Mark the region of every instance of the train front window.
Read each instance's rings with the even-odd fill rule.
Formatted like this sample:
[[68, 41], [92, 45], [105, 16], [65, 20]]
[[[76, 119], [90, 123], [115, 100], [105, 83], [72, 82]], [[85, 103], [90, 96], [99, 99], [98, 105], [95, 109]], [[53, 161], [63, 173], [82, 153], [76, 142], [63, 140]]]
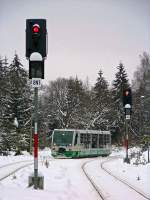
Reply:
[[54, 131], [53, 139], [53, 143], [58, 146], [68, 146], [72, 145], [73, 133], [73, 131]]

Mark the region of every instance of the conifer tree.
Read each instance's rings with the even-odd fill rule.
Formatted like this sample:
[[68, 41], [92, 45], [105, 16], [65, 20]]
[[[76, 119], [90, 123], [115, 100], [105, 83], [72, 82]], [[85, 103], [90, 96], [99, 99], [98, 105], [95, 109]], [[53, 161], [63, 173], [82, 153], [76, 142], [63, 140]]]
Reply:
[[8, 66], [7, 59], [5, 56], [5, 59], [1, 59], [0, 57], [0, 109], [1, 107], [0, 112], [0, 117], [1, 115], [0, 120], [2, 117], [2, 115], [5, 108], [6, 96], [8, 88], [7, 78]]
[[14, 149], [18, 154], [23, 149], [27, 149], [29, 145], [29, 141], [31, 126], [31, 106], [30, 89], [27, 78], [28, 76], [26, 71], [24, 70], [22, 65], [19, 59], [17, 54], [15, 54], [14, 58], [10, 66], [10, 68], [7, 77], [9, 85], [9, 89], [7, 98], [8, 104], [7, 102], [7, 107], [4, 114], [3, 121], [2, 126], [3, 124], [3, 143], [5, 147], [6, 148], [10, 149]]
[[93, 100], [92, 98], [93, 111], [92, 124], [93, 128], [97, 129], [106, 130], [108, 127], [109, 122], [108, 119], [110, 107], [110, 95], [108, 87], [108, 83], [104, 77], [103, 78], [103, 73], [101, 69], [98, 74], [97, 82], [96, 82], [94, 87], [93, 90]]
[[115, 80], [113, 82], [113, 92], [114, 100], [119, 103], [123, 102], [122, 101], [122, 98], [123, 90], [129, 87], [129, 82], [127, 77], [127, 73], [126, 73], [124, 65], [121, 62], [117, 67], [118, 71], [115, 75]]
[[122, 133], [123, 133], [124, 125], [124, 110], [122, 101], [123, 91], [125, 89], [129, 87], [129, 83], [126, 71], [124, 66], [120, 61], [120, 63], [117, 67], [117, 73], [115, 75], [115, 79], [112, 84], [112, 101], [113, 99], [112, 108], [112, 116], [114, 116], [113, 122], [113, 126], [115, 126], [121, 130], [120, 133], [119, 135], [118, 133], [118, 141], [119, 143], [122, 138], [121, 132]]
[[7, 58], [5, 57], [4, 59], [0, 59], [0, 151], [4, 150], [3, 149], [3, 120], [5, 111], [7, 108], [8, 100], [7, 96], [8, 98], [8, 83], [7, 79], [8, 67]]
[[150, 130], [150, 106], [150, 62], [150, 55], [145, 52], [141, 55], [140, 56], [140, 64], [134, 74], [134, 77], [132, 81], [133, 95], [133, 105], [132, 122], [132, 126], [133, 134], [138, 136], [146, 134], [149, 134]]

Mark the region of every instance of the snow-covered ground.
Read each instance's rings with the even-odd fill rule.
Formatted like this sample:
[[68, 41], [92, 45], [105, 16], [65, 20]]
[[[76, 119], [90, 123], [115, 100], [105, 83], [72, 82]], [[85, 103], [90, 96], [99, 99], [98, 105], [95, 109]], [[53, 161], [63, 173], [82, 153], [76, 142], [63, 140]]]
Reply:
[[28, 160], [33, 160], [33, 156], [30, 156], [30, 154], [26, 152], [22, 152], [25, 154], [18, 156], [14, 156], [13, 152], [11, 155], [5, 156], [0, 156], [0, 167], [7, 164], [21, 161]]
[[[40, 160], [39, 165], [39, 172], [44, 175], [44, 190], [34, 190], [33, 187], [28, 188], [28, 178], [33, 172], [33, 165], [22, 169], [17, 172], [9, 177], [0, 182], [0, 200], [42, 200], [40, 199], [49, 200], [49, 199], [56, 200], [96, 200], [100, 199], [98, 195], [85, 176], [80, 166], [86, 161], [90, 160], [92, 159], [62, 159], [56, 160], [50, 157], [50, 150], [47, 150], [40, 152], [39, 157]], [[128, 181], [135, 186], [150, 196], [150, 193], [148, 188], [150, 184], [150, 180], [149, 174], [150, 168], [150, 164], [143, 165], [141, 164], [137, 165], [129, 164], [124, 163], [122, 157], [111, 161], [104, 164], [104, 168], [105, 167], [110, 170], [115, 174]], [[86, 169], [91, 176], [95, 178], [96, 183], [99, 184], [100, 189], [104, 191], [104, 195], [111, 199], [108, 190], [116, 194], [115, 184], [110, 186], [109, 187], [110, 179], [105, 178], [105, 174], [100, 168], [100, 163], [107, 158], [99, 158], [87, 164]], [[8, 163], [25, 160], [34, 160], [30, 155], [23, 155], [21, 156], [0, 156], [0, 167]], [[128, 196], [113, 196], [112, 200], [120, 200], [127, 199], [129, 200], [138, 199], [133, 191], [128, 193]], [[125, 156], [125, 150], [121, 151], [116, 150], [111, 156], [118, 155]], [[125, 188], [120, 186], [119, 187], [120, 183], [118, 183], [118, 190], [120, 195], [126, 192]], [[48, 168], [44, 165], [46, 158], [49, 162], [49, 166]], [[147, 153], [145, 153], [145, 157], [147, 157]], [[142, 200], [142, 198], [139, 199]]]

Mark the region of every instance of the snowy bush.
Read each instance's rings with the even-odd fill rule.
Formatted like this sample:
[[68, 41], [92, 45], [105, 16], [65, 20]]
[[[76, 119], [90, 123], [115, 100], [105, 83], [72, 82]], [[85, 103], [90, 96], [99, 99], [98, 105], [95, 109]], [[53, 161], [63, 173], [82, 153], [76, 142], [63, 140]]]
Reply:
[[146, 164], [146, 160], [144, 155], [141, 150], [141, 148], [137, 147], [133, 147], [135, 148], [130, 149], [130, 153], [129, 153], [131, 161], [131, 164], [137, 165], [141, 164], [145, 165]]

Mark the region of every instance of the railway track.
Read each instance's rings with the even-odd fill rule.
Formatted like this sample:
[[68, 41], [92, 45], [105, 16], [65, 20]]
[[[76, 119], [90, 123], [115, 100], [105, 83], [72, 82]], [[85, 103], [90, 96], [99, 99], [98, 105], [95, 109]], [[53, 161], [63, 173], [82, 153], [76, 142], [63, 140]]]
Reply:
[[[139, 195], [140, 195], [142, 199], [145, 199], [150, 200], [150, 197], [138, 188], [135, 187], [125, 180], [122, 179], [118, 176], [114, 174], [110, 171], [104, 166], [106, 162], [112, 162], [110, 161], [116, 159], [119, 157], [112, 157], [110, 158], [109, 158], [101, 162], [100, 165], [101, 169], [107, 173], [109, 175], [115, 179], [119, 181], [127, 186]], [[82, 169], [85, 174], [87, 178], [90, 182], [99, 195], [102, 200], [111, 199], [111, 194], [109, 195], [109, 199], [108, 196], [104, 195], [104, 191], [101, 189], [100, 188], [96, 183], [93, 178], [89, 175], [88, 170], [85, 169], [85, 166], [89, 163], [96, 161], [97, 159], [93, 160], [87, 161], [82, 165]], [[109, 194], [109, 191], [108, 192]]]
[[20, 163], [29, 162], [32, 160], [23, 160], [25, 161], [20, 161], [8, 163], [0, 166], [0, 170], [1, 169], [5, 167], [9, 166]]
[[100, 164], [102, 169], [107, 173], [113, 177], [126, 185], [139, 194], [146, 199], [150, 200], [150, 197], [138, 188], [137, 188], [125, 180], [114, 174], [105, 167], [104, 165], [106, 162], [110, 162], [112, 160], [117, 158], [115, 157], [113, 157], [108, 160], [104, 161]]
[[103, 194], [103, 193], [100, 189], [95, 183], [89, 175], [85, 169], [85, 166], [89, 163], [94, 161], [92, 160], [93, 161], [89, 160], [91, 161], [86, 161], [86, 162], [82, 164], [82, 169], [87, 178], [90, 182], [100, 197], [101, 200], [106, 200], [106, 199]]
[[[90, 169], [88, 165], [89, 164], [94, 161], [97, 162], [97, 166], [98, 166], [102, 167], [100, 169], [102, 170], [110, 176], [117, 180], [118, 181], [119, 181], [127, 187], [134, 191], [135, 194], [136, 192], [138, 196], [141, 196], [140, 200], [142, 200], [146, 199], [150, 200], [150, 197], [146, 194], [143, 193], [140, 189], [135, 187], [129, 183], [125, 180], [122, 179], [114, 174], [105, 167], [105, 163], [115, 159], [119, 157], [110, 157], [100, 162], [100, 158], [89, 160], [85, 162], [81, 165], [83, 171], [87, 178], [90, 182], [98, 194], [100, 199], [103, 200], [109, 200], [113, 199], [114, 200], [114, 198], [111, 198], [111, 193], [108, 188], [104, 191], [102, 187], [98, 184], [96, 182], [95, 178], [88, 172], [90, 172], [89, 169]], [[0, 167], [0, 181], [1, 181], [9, 176], [13, 174], [17, 171], [23, 168], [33, 164], [33, 161], [29, 161], [29, 160], [27, 161], [21, 161], [4, 165]], [[3, 170], [8, 172], [3, 175], [2, 177], [3, 172], [2, 172]], [[96, 171], [99, 173], [102, 173], [100, 172]], [[12, 169], [11, 170], [11, 171], [8, 170]], [[97, 168], [96, 169], [97, 171]], [[108, 194], [109, 193], [109, 196]]]
[[20, 161], [12, 163], [6, 164], [2, 166], [0, 166], [0, 181], [4, 180], [4, 179], [13, 174], [19, 170], [23, 168], [33, 164], [33, 161], [29, 161], [29, 160], [27, 161]]

